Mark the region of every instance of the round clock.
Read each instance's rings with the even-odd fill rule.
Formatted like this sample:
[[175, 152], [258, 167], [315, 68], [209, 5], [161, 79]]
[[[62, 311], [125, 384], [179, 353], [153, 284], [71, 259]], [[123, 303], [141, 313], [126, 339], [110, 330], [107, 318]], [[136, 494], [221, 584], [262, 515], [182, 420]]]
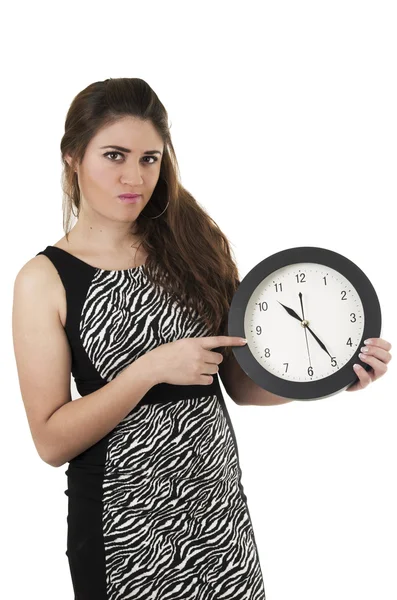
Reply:
[[365, 338], [381, 337], [381, 309], [375, 289], [363, 271], [349, 259], [331, 250], [315, 247], [296, 247], [277, 252], [259, 263], [244, 277], [232, 299], [228, 317], [228, 335], [247, 338], [247, 345], [233, 348], [233, 352], [241, 368], [256, 384], [275, 395], [296, 400], [313, 400], [327, 397], [341, 392], [358, 380], [352, 366], [356, 361], [368, 371], [371, 367], [359, 359], [358, 354]]

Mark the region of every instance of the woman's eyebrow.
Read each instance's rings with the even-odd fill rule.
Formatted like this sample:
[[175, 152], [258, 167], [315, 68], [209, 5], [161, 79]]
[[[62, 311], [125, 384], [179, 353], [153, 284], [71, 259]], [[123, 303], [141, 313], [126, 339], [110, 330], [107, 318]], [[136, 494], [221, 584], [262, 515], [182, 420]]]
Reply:
[[[114, 145], [107, 145], [109, 146], [104, 146], [100, 147], [100, 149], [109, 148], [114, 148], [114, 149], [126, 152], [131, 152], [131, 150], [120, 146]], [[154, 154], [156, 153], [161, 155], [162, 153], [158, 150], [149, 150], [147, 151], [146, 151], [142, 154]]]

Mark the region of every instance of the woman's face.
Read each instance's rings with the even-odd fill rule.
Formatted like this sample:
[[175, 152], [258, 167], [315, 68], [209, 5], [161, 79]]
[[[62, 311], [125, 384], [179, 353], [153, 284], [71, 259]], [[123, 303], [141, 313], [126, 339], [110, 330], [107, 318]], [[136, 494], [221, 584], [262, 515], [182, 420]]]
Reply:
[[[124, 117], [118, 121], [100, 130], [91, 140], [88, 145], [81, 165], [76, 166], [81, 194], [80, 215], [83, 211], [85, 216], [102, 217], [121, 222], [133, 222], [149, 201], [159, 178], [161, 161], [164, 148], [162, 140], [150, 122], [128, 117]], [[143, 195], [138, 203], [128, 204], [122, 203], [118, 197], [122, 193], [135, 193]], [[115, 149], [110, 146], [124, 147], [125, 151]], [[156, 153], [144, 154], [148, 151], [159, 151]], [[70, 156], [65, 159], [70, 163]]]

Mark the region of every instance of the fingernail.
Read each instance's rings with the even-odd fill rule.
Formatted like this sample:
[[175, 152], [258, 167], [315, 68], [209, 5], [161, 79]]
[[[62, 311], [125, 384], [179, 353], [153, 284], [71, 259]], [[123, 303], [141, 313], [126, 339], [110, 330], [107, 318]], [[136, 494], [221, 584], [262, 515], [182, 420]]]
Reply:
[[240, 338], [241, 343], [247, 343], [247, 339], [243, 338]]
[[361, 367], [360, 365], [356, 364], [354, 364], [353, 367], [355, 370], [359, 370]]
[[363, 343], [368, 345], [372, 343], [372, 340], [370, 339], [368, 339], [364, 341], [365, 342]]

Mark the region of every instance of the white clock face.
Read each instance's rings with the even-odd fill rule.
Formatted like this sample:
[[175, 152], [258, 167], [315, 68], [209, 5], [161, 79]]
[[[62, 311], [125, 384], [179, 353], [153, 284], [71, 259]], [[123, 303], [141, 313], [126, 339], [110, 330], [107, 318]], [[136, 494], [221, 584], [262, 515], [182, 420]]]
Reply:
[[[292, 381], [301, 382], [315, 381], [330, 376], [344, 366], [356, 352], [362, 338], [364, 327], [364, 309], [360, 298], [355, 288], [345, 277], [335, 270], [324, 265], [304, 262], [286, 266], [276, 271], [261, 281], [250, 297], [244, 317], [244, 329], [250, 351], [259, 364], [277, 377]], [[300, 295], [302, 299], [304, 316], [308, 326], [326, 348], [326, 352], [307, 328], [302, 325], [302, 309]], [[286, 309], [292, 309], [299, 319], [293, 317]]]

